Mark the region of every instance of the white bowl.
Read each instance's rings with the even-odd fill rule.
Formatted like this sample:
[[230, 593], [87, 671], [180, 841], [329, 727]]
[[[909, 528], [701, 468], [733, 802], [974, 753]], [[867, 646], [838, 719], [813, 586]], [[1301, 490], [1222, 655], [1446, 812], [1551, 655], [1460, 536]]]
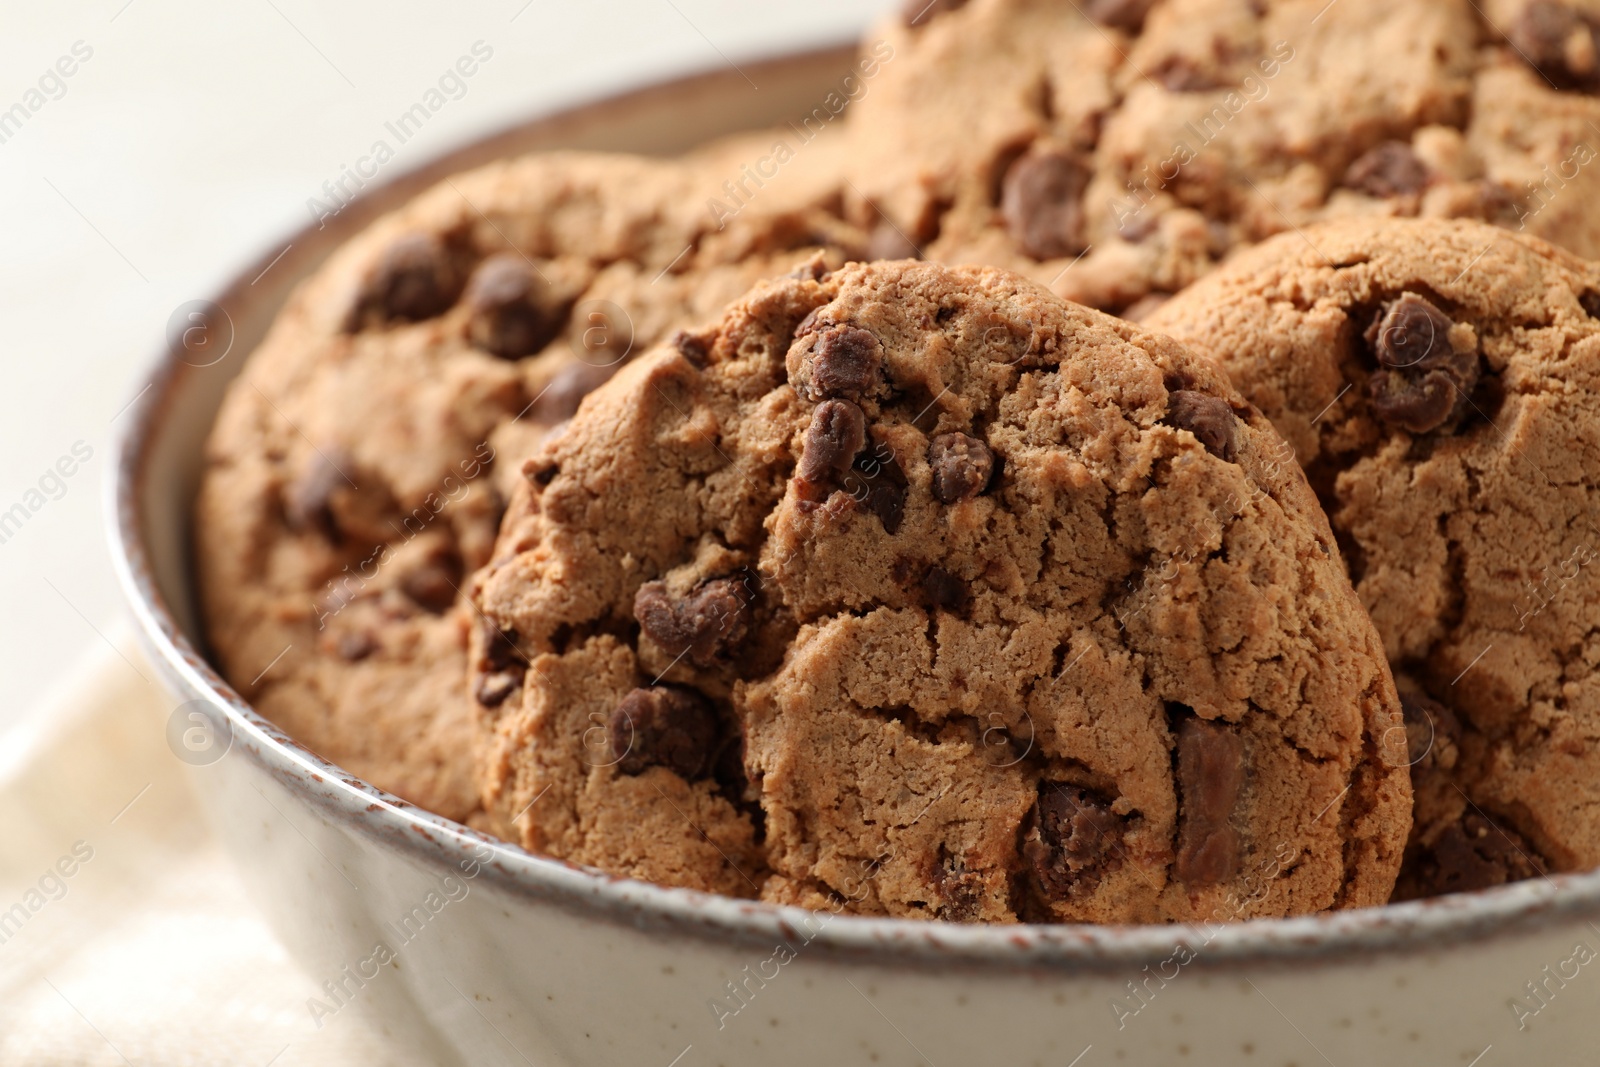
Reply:
[[204, 368], [163, 352], [148, 390], [127, 414], [111, 487], [111, 549], [147, 649], [180, 702], [175, 730], [203, 714], [214, 734], [210, 757], [188, 756], [208, 813], [276, 930], [324, 989], [308, 1013], [362, 1012], [438, 1063], [615, 1065], [1026, 1064], [1435, 1064], [1580, 1063], [1599, 1034], [1600, 945], [1600, 873], [1553, 877], [1456, 897], [1337, 914], [1202, 927], [966, 926], [816, 914], [622, 880], [528, 853], [397, 800], [319, 758], [252, 711], [205, 660], [195, 616], [189, 523], [204, 441], [224, 389], [294, 283], [372, 218], [449, 173], [508, 154], [561, 145], [661, 152], [803, 112], [838, 79], [850, 53], [837, 50], [766, 63], [755, 95], [733, 74], [696, 77], [533, 123], [452, 154], [359, 200], [321, 230], [307, 228], [257, 282], [280, 245], [214, 295], [234, 329], [230, 356]]

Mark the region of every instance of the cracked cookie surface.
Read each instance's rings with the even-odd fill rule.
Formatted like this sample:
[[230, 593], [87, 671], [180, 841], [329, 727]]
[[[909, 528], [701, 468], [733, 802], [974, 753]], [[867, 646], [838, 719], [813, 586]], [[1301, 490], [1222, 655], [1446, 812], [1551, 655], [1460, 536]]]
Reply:
[[480, 807], [472, 773], [472, 704], [461, 688], [472, 611], [458, 591], [488, 556], [519, 462], [548, 429], [571, 416], [584, 394], [673, 328], [715, 312], [758, 280], [819, 254], [834, 263], [863, 254], [865, 239], [823, 206], [827, 193], [798, 162], [753, 205], [720, 229], [704, 205], [737, 161], [771, 140], [752, 134], [680, 161], [579, 153], [532, 155], [456, 176], [363, 231], [299, 288], [228, 392], [210, 438], [194, 521], [206, 632], [224, 674], [241, 694], [297, 740], [381, 787], [448, 817], [468, 818]]
[[1017, 274], [900, 261], [766, 282], [687, 342], [660, 347], [623, 370], [532, 457], [473, 599], [491, 625], [477, 637], [473, 685], [495, 678], [500, 699], [482, 711], [484, 801], [493, 821], [527, 847], [620, 874], [818, 908], [953, 921], [1214, 921], [1378, 904], [1390, 895], [1411, 807], [1400, 706], [1375, 632], [1355, 601], [1324, 516], [1280, 438], [1211, 366], [1174, 342], [1057, 298]]
[[1600, 483], [1600, 269], [1541, 241], [1465, 221], [1375, 220], [1333, 223], [1273, 239], [1160, 308], [1151, 323], [1213, 357], [1290, 441], [1327, 509], [1362, 600], [1382, 635], [1406, 704], [1417, 788], [1416, 820], [1400, 891], [1404, 897], [1478, 888], [1549, 871], [1600, 866]]

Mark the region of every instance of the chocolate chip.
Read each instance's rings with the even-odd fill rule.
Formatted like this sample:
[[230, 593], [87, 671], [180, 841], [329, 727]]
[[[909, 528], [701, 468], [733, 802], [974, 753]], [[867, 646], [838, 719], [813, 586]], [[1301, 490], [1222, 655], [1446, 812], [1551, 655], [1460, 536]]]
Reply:
[[333, 505], [334, 494], [350, 484], [342, 468], [351, 464], [347, 455], [334, 447], [323, 447], [302, 473], [288, 484], [284, 492], [285, 517], [291, 529], [298, 531], [314, 530], [335, 543], [342, 540]]
[[868, 260], [886, 260], [921, 259], [921, 251], [906, 234], [885, 217], [874, 227], [869, 236], [867, 250]]
[[1425, 298], [1408, 291], [1380, 312], [1364, 336], [1380, 366], [1368, 384], [1374, 413], [1385, 421], [1418, 435], [1458, 422], [1465, 413], [1480, 376], [1480, 362], [1476, 351], [1456, 351], [1449, 335], [1454, 323], [1445, 313]]
[[1586, 314], [1592, 318], [1600, 318], [1600, 291], [1588, 290], [1579, 295], [1579, 303]]
[[1152, 77], [1173, 93], [1200, 92], [1218, 88], [1223, 84], [1215, 71], [1202, 66], [1194, 59], [1185, 55], [1178, 54], [1167, 57], [1156, 64], [1150, 72]]
[[691, 334], [684, 330], [679, 330], [670, 338], [670, 343], [676, 351], [695, 367], [703, 369], [709, 363], [710, 346], [706, 340]]
[[598, 366], [575, 360], [563, 367], [553, 375], [534, 401], [530, 410], [531, 418], [539, 424], [553, 425], [571, 418], [576, 412], [585, 396], [608, 381], [619, 369], [618, 365]]
[[686, 655], [697, 666], [706, 667], [738, 645], [748, 631], [748, 602], [752, 598], [746, 583], [732, 576], [700, 581], [683, 597], [674, 597], [661, 580], [642, 585], [634, 600], [634, 613], [645, 635], [672, 656]]
[[518, 647], [519, 635], [515, 629], [501, 628], [483, 618], [478, 625], [483, 644], [483, 669], [474, 682], [473, 693], [478, 703], [487, 708], [497, 707], [522, 685], [528, 662]]
[[924, 25], [941, 14], [959, 9], [965, 5], [966, 0], [907, 0], [901, 11], [902, 20], [907, 27], [915, 28]]
[[921, 583], [922, 590], [927, 600], [933, 608], [959, 612], [965, 608], [970, 599], [970, 593], [966, 582], [960, 578], [939, 567], [935, 566], [928, 570]]
[[386, 249], [364, 284], [347, 325], [350, 330], [358, 329], [374, 316], [381, 321], [396, 320], [418, 321], [442, 313], [454, 303], [461, 286], [461, 279], [446, 244], [436, 234], [412, 232], [395, 239]]
[[1436, 371], [1407, 379], [1392, 375], [1374, 376], [1370, 391], [1374, 411], [1383, 420], [1416, 434], [1428, 433], [1449, 421], [1458, 404], [1458, 396], [1450, 376]]
[[1348, 168], [1344, 177], [1344, 185], [1373, 197], [1382, 199], [1416, 195], [1424, 189], [1430, 179], [1430, 171], [1407, 142], [1392, 140], [1378, 145], [1355, 160]]
[[523, 676], [522, 672], [509, 670], [481, 674], [476, 681], [474, 687], [474, 696], [478, 703], [487, 708], [497, 707], [521, 686]]
[[1519, 55], [1558, 88], [1591, 92], [1600, 87], [1600, 29], [1595, 22], [1569, 5], [1555, 0], [1532, 0], [1526, 4], [1508, 32], [1508, 38]]
[[378, 647], [378, 641], [367, 631], [352, 631], [341, 635], [337, 643], [337, 654], [347, 662], [357, 662], [370, 656]]
[[802, 454], [797, 467], [797, 474], [802, 480], [815, 486], [822, 485], [849, 471], [856, 455], [860, 453], [866, 442], [865, 416], [858, 406], [846, 400], [827, 400], [817, 406], [805, 435]]
[[424, 609], [434, 614], [443, 614], [454, 604], [465, 569], [460, 556], [453, 550], [435, 552], [400, 579], [400, 587], [407, 597]]
[[952, 432], [936, 436], [929, 445], [928, 462], [932, 469], [934, 494], [942, 503], [949, 504], [976, 496], [986, 488], [994, 471], [994, 457], [983, 441], [964, 433]]
[[1397, 895], [1409, 899], [1484, 889], [1546, 874], [1547, 864], [1521, 835], [1475, 811], [1468, 811], [1458, 820], [1445, 827], [1429, 846], [1414, 849], [1408, 857]]
[[1177, 729], [1177, 780], [1179, 800], [1179, 824], [1175, 872], [1179, 880], [1192, 887], [1213, 885], [1233, 878], [1240, 868], [1242, 849], [1241, 838], [1231, 822], [1244, 782], [1244, 743], [1236, 728], [1189, 715], [1182, 720]]
[[1001, 210], [1009, 232], [1024, 253], [1039, 261], [1074, 256], [1084, 251], [1084, 213], [1080, 202], [1091, 176], [1090, 170], [1075, 156], [1063, 150], [1037, 147], [1015, 160], [1006, 173], [1002, 185]]
[[953, 922], [971, 922], [979, 919], [987, 889], [982, 873], [968, 869], [961, 859], [951, 855], [941, 846], [941, 859], [934, 868], [930, 881], [940, 899], [936, 907], [936, 915], [943, 920]]
[[1082, 5], [1083, 13], [1100, 24], [1135, 34], [1141, 29], [1144, 19], [1156, 0], [1087, 0]]
[[718, 747], [719, 729], [716, 714], [706, 699], [692, 689], [672, 684], [633, 689], [621, 702], [610, 717], [608, 729], [612, 756], [620, 772], [633, 777], [653, 766], [662, 766], [690, 782], [705, 777], [712, 767]]
[[1041, 781], [1024, 848], [1025, 857], [1030, 861], [1038, 887], [1048, 900], [1079, 900], [1091, 894], [1104, 876], [1121, 868], [1125, 819], [1112, 811], [1110, 801], [1097, 792], [1064, 783]]
[[846, 324], [824, 326], [819, 329], [814, 319], [807, 318], [796, 331], [797, 338], [813, 333], [815, 339], [790, 370], [790, 383], [804, 399], [814, 402], [829, 398], [840, 398], [858, 402], [876, 391], [882, 381], [883, 346], [873, 334], [864, 329]]
[[468, 336], [475, 345], [503, 358], [518, 358], [538, 352], [561, 332], [567, 308], [551, 298], [532, 265], [516, 253], [501, 253], [487, 259], [475, 271], [466, 288], [464, 300], [469, 309]]
[[886, 533], [893, 535], [898, 532], [902, 522], [905, 502], [905, 491], [903, 487], [892, 484], [879, 484], [869, 489], [866, 500], [866, 505], [879, 519]]
[[825, 254], [819, 251], [814, 253], [807, 259], [788, 272], [783, 276], [799, 281], [808, 281], [819, 282], [830, 273]]
[[520, 636], [515, 629], [498, 627], [484, 619], [479, 625], [484, 639], [484, 658], [486, 666], [492, 671], [500, 671], [526, 667], [528, 661], [518, 647]]
[[1169, 393], [1166, 422], [1176, 428], [1191, 432], [1209, 453], [1228, 462], [1235, 462], [1237, 453], [1236, 437], [1237, 418], [1229, 404], [1221, 399], [1193, 390], [1177, 390]]
[[1521, 228], [1525, 214], [1520, 195], [1504, 184], [1490, 179], [1480, 179], [1475, 183], [1474, 198], [1470, 207], [1461, 211], [1460, 216], [1477, 218], [1495, 225]]
[[1460, 721], [1448, 707], [1424, 695], [1413, 693], [1401, 693], [1402, 714], [1407, 738], [1408, 758], [1414, 783], [1434, 767], [1439, 752], [1446, 747], [1453, 747], [1461, 733]]

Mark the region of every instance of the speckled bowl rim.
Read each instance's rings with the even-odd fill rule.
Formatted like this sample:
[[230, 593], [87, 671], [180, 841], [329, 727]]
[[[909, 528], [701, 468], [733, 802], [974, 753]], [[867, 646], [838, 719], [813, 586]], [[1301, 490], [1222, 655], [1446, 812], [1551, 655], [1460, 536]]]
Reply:
[[[1260, 919], [1208, 926], [968, 925], [835, 915], [818, 930], [804, 921], [814, 913], [619, 878], [531, 853], [419, 808], [372, 786], [300, 745], [251, 708], [215, 670], [185, 634], [158, 588], [145, 538], [144, 499], [152, 449], [195, 368], [163, 349], [154, 361], [149, 384], [120, 418], [107, 494], [108, 541], [116, 573], [136, 619], [141, 640], [176, 689], [224, 716], [233, 734], [228, 758], [247, 758], [329, 819], [374, 846], [396, 848], [446, 874], [470, 856], [485, 857], [480, 878], [514, 895], [653, 934], [763, 947], [807, 931], [807, 949], [876, 966], [926, 968], [933, 959], [946, 966], [1017, 971], [1135, 969], [1167, 958], [1179, 942], [1198, 949], [1195, 964], [1204, 969], [1254, 963], [1308, 964], [1389, 955], [1513, 935], [1556, 922], [1600, 918], [1600, 871], [1547, 877], [1474, 893], [1394, 905], [1284, 919]], [[587, 116], [630, 107], [663, 90], [695, 92], [724, 80], [726, 73], [676, 79], [548, 116], [441, 155], [363, 197], [364, 204], [329, 225], [342, 233], [354, 232], [379, 212], [403, 200], [423, 180], [482, 162], [486, 151], [519, 131], [545, 125], [579, 129]], [[266, 255], [219, 287], [213, 299], [227, 307], [270, 265]], [[767, 66], [846, 54], [837, 48], [767, 62]], [[292, 241], [331, 243], [310, 225], [294, 235]]]

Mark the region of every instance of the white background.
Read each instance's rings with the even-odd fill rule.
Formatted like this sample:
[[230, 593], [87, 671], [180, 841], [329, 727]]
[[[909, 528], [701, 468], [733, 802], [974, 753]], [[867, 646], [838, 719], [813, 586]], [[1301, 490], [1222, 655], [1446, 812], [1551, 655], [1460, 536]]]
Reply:
[[102, 539], [102, 489], [115, 417], [138, 390], [175, 307], [214, 290], [219, 281], [308, 220], [306, 200], [372, 144], [384, 121], [410, 104], [479, 39], [495, 50], [462, 97], [444, 108], [389, 167], [397, 174], [444, 150], [518, 120], [676, 75], [852, 39], [886, 4], [885, 0], [810, 0], [803, 4], [726, 0], [478, 0], [423, 4], [351, 0], [145, 0], [35, 4], [0, 1], [0, 112], [12, 107], [78, 41], [94, 54], [0, 151], [0, 512], [15, 504], [80, 440], [94, 455], [0, 551], [0, 736], [17, 725], [48, 689], [61, 683], [86, 648], [114, 629], [123, 611]]

